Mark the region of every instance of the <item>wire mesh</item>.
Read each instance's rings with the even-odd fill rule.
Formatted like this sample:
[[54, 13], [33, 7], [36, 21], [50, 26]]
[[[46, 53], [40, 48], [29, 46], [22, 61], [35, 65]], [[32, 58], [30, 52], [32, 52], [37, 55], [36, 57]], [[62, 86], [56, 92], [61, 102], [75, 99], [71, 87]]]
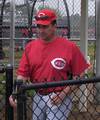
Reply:
[[[32, 87], [25, 87], [25, 89], [29, 91], [26, 92], [26, 98], [27, 102], [25, 112], [26, 110], [27, 115], [26, 120], [31, 120], [29, 119], [36, 120], [43, 120], [47, 118], [49, 120], [55, 120], [53, 119], [61, 120], [59, 119], [66, 120], [99, 120], [100, 110], [100, 104], [96, 102], [95, 95], [96, 89], [95, 87], [96, 81], [89, 83], [85, 84], [81, 84], [81, 79], [79, 85], [75, 85], [76, 87], [76, 89], [72, 89], [72, 87], [70, 84], [70, 88], [71, 96], [70, 94], [66, 94], [64, 91], [62, 92], [63, 96], [61, 96], [61, 92], [54, 92], [49, 93], [48, 94], [47, 89], [50, 88], [49, 84], [46, 84], [45, 86], [43, 84], [39, 84], [40, 86], [39, 88], [38, 84], [33, 86], [36, 88], [33, 90], [32, 91]], [[55, 95], [57, 99], [61, 100], [60, 103], [55, 105], [56, 102], [52, 100]], [[54, 87], [54, 85], [51, 85], [51, 89], [54, 91], [58, 87], [61, 87], [62, 83], [61, 85], [59, 84], [58, 86], [55, 82], [55, 84], [57, 87]], [[92, 79], [88, 79], [89, 82]], [[24, 90], [24, 86], [20, 88], [23, 88]], [[80, 88], [83, 87], [84, 89]], [[73, 84], [74, 85], [75, 81]], [[21, 112], [20, 110], [20, 112], [19, 115]], [[43, 89], [43, 85], [44, 87]], [[19, 109], [18, 107], [17, 109]], [[46, 89], [45, 87], [46, 86]], [[31, 90], [28, 90], [29, 89]]]

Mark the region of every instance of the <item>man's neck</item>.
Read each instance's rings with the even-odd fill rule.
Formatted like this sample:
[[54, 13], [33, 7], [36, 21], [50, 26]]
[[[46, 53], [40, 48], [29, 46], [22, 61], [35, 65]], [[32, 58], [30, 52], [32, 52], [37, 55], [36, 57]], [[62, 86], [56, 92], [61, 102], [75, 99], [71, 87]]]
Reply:
[[46, 42], [52, 42], [55, 38], [56, 37], [55, 34], [49, 37], [44, 40]]

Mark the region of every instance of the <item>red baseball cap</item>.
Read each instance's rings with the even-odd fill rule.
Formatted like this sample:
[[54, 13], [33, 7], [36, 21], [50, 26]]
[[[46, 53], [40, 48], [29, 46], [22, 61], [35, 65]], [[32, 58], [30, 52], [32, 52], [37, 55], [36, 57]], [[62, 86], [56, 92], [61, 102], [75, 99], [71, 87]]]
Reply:
[[57, 17], [55, 11], [50, 9], [43, 9], [41, 10], [36, 14], [35, 19], [35, 23], [38, 24], [45, 25], [49, 25], [54, 19], [55, 21]]

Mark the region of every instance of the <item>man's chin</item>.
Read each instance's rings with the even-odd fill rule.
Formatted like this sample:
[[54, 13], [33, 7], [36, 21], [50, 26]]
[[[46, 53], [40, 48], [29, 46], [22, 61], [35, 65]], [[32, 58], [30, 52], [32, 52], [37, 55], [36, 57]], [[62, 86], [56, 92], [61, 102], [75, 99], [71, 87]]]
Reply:
[[47, 38], [43, 36], [39, 37], [44, 40]]

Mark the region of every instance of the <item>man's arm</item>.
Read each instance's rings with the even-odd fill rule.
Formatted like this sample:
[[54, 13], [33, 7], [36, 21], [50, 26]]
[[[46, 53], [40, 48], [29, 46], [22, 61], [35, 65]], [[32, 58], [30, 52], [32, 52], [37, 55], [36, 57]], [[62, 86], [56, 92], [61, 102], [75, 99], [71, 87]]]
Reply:
[[21, 80], [26, 81], [28, 80], [28, 77], [25, 77], [21, 75], [18, 75], [17, 78], [17, 80]]
[[[17, 104], [16, 98], [15, 100], [13, 97], [13, 95], [10, 95], [9, 99], [10, 105], [15, 108], [16, 108]], [[18, 75], [17, 78], [17, 80], [21, 80], [26, 81], [28, 80], [28, 77], [25, 77], [21, 75]]]
[[[64, 99], [64, 98], [72, 93], [72, 91], [73, 91], [79, 87], [78, 85], [73, 85], [71, 86], [67, 86], [67, 87], [62, 90], [64, 91], [62, 91], [52, 98], [51, 103], [57, 105], [61, 103]], [[79, 76], [73, 76], [73, 80], [75, 80], [79, 79]], [[83, 72], [80, 76], [82, 77], [84, 75]]]

